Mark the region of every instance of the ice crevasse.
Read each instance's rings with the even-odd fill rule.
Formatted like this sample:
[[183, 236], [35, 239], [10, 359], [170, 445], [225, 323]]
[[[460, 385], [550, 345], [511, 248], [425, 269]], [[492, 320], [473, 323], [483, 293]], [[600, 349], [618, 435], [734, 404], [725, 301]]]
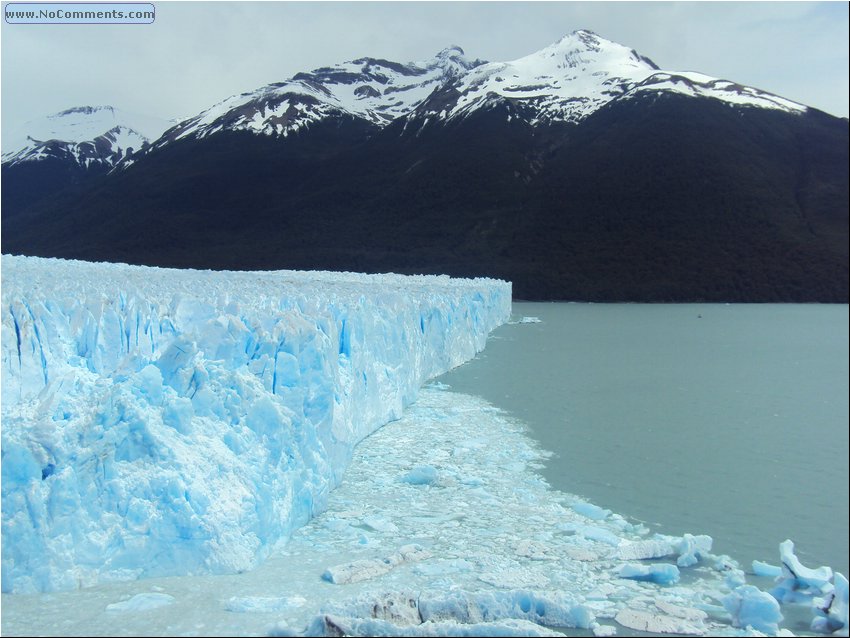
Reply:
[[4, 592], [44, 592], [141, 577], [239, 572], [255, 567], [282, 540], [324, 506], [328, 492], [339, 483], [356, 444], [383, 424], [398, 417], [425, 381], [473, 357], [484, 346], [488, 333], [510, 317], [511, 284], [490, 279], [310, 272], [211, 272], [2, 256], [2, 588]]

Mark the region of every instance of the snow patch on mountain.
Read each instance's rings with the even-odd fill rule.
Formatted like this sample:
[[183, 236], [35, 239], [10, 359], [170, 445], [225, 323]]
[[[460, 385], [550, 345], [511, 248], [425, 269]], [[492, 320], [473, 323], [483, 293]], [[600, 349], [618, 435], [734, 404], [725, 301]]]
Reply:
[[52, 115], [30, 121], [3, 137], [3, 163], [8, 165], [51, 158], [71, 160], [85, 168], [100, 165], [112, 167], [159, 136], [174, 123], [163, 119], [117, 109], [110, 106], [86, 106], [72, 108]]
[[308, 73], [298, 73], [288, 81], [271, 84], [254, 91], [230, 97], [198, 115], [183, 122], [156, 145], [162, 145], [172, 140], [187, 138], [202, 138], [223, 130], [243, 130], [261, 134], [287, 136], [326, 118], [350, 116], [380, 126], [408, 113], [437, 87], [479, 65], [481, 61], [468, 59], [460, 47], [453, 46], [443, 50], [426, 62], [401, 64], [385, 60], [366, 57], [329, 67], [318, 68]]
[[[507, 104], [513, 106], [509, 118], [518, 117], [531, 125], [579, 121], [611, 102], [659, 92], [673, 92], [693, 97], [717, 99], [730, 105], [775, 109], [794, 113], [805, 112], [805, 106], [751, 87], [697, 73], [666, 71], [632, 49], [603, 38], [587, 30], [578, 30], [537, 52], [509, 62], [485, 62], [467, 57], [461, 47], [449, 46], [427, 61], [402, 63], [367, 57], [318, 69], [226, 99], [169, 129], [168, 123], [117, 111], [108, 106], [73, 109], [28, 125], [8, 140], [10, 151], [3, 154], [4, 164], [55, 157], [71, 158], [86, 167], [99, 162], [110, 167], [133, 164], [128, 148], [137, 151], [147, 142], [149, 151], [182, 139], [200, 139], [225, 131], [245, 131], [260, 135], [287, 137], [325, 120], [346, 118], [380, 128], [404, 117], [404, 132], [413, 121], [417, 136], [428, 124], [462, 118], [479, 110]], [[122, 143], [112, 141], [109, 134], [122, 137]]]
[[627, 99], [643, 91], [670, 91], [697, 97], [715, 98], [734, 104], [795, 111], [805, 111], [805, 106], [751, 88], [692, 72], [676, 73], [662, 71], [652, 61], [633, 50], [584, 30], [580, 30], [537, 52], [510, 62], [489, 63], [474, 68], [448, 85], [440, 95], [435, 94], [410, 116], [419, 119], [427, 118], [450, 119], [466, 116], [479, 109], [506, 102], [524, 105], [530, 124], [579, 121], [610, 102], [619, 99]]
[[531, 125], [559, 122], [578, 122], [610, 102], [652, 92], [675, 92], [691, 96], [718, 99], [730, 104], [802, 112], [807, 107], [750, 87], [696, 73], [662, 71], [657, 65], [634, 50], [580, 29], [539, 51], [513, 61], [488, 63], [468, 58], [460, 47], [448, 47], [426, 62], [402, 64], [368, 57], [295, 75], [292, 79], [230, 98], [185, 121], [153, 146], [162, 146], [176, 139], [201, 138], [226, 130], [286, 137], [327, 118], [350, 117], [381, 128], [401, 117], [414, 122], [417, 135], [427, 124], [465, 117], [478, 110], [506, 103], [519, 107], [518, 114]]

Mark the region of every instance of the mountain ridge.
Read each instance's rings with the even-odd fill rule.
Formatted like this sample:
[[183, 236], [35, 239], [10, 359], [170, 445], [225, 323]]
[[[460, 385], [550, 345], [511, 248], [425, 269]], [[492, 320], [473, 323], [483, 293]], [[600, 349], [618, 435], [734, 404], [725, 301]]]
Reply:
[[[203, 137], [221, 130], [243, 130], [285, 137], [305, 125], [331, 116], [352, 115], [382, 127], [405, 115], [437, 116], [440, 112], [425, 106], [432, 98], [447, 107], [445, 95], [433, 96], [441, 90], [459, 92], [450, 110], [442, 109], [443, 118], [462, 115], [490, 100], [499, 99], [530, 102], [550, 121], [578, 121], [611, 100], [644, 90], [671, 91], [720, 99], [726, 102], [801, 112], [809, 108], [768, 92], [691, 71], [663, 71], [652, 60], [627, 47], [605, 39], [582, 28], [533, 53], [509, 62], [489, 62], [468, 58], [461, 47], [450, 44], [427, 61], [400, 63], [369, 57], [297, 73], [287, 81], [271, 83], [252, 91], [228, 97], [198, 114], [160, 129], [161, 136], [138, 133], [153, 149], [186, 136]], [[40, 159], [18, 149], [3, 152], [4, 163]], [[118, 110], [108, 107], [75, 107], [43, 119], [49, 120], [80, 111]], [[85, 139], [50, 138], [47, 142], [93, 142], [95, 135]], [[580, 68], [585, 77], [569, 74], [559, 79], [553, 73]], [[132, 131], [135, 126], [115, 121], [119, 125]]]
[[303, 74], [227, 100], [175, 126], [118, 170], [28, 204], [4, 205], [3, 251], [179, 267], [242, 269], [314, 269], [496, 276], [513, 281], [517, 298], [601, 301], [840, 301], [848, 297], [847, 254], [847, 121], [764, 92], [694, 72], [667, 72], [633, 50], [582, 30], [513, 63], [470, 61], [459, 47], [448, 47], [432, 66], [365, 58]]

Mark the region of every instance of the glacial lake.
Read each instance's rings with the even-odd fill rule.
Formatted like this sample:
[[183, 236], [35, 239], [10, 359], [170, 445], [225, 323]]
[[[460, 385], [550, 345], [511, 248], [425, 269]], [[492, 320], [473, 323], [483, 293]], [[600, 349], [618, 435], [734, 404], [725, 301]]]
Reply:
[[[707, 534], [714, 538], [714, 553], [731, 555], [748, 572], [753, 558], [779, 565], [779, 543], [790, 537], [803, 564], [812, 567], [826, 565], [848, 575], [848, 305], [599, 304], [515, 302], [512, 323], [496, 329], [480, 357], [438, 378], [456, 391], [480, 396], [526, 423], [543, 448], [555, 453], [542, 473], [553, 488], [580, 496], [666, 535]], [[538, 317], [541, 323], [514, 323], [523, 317]]]

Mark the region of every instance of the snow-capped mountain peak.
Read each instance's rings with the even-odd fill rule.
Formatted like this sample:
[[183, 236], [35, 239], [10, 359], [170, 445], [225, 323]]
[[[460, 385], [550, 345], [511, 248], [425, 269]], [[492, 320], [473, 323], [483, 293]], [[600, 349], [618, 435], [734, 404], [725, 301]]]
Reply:
[[664, 72], [651, 60], [632, 49], [601, 37], [589, 30], [579, 30], [568, 34], [541, 50], [509, 62], [495, 62], [476, 66], [418, 107], [409, 117], [425, 121], [444, 120], [467, 116], [481, 108], [489, 108], [498, 103], [511, 103], [522, 107], [528, 122], [533, 125], [548, 122], [578, 122], [615, 99], [629, 99], [647, 91], [682, 93], [696, 97], [708, 97], [722, 100], [729, 103], [795, 111], [806, 110], [803, 106], [758, 90], [692, 72]]
[[578, 30], [566, 35], [556, 42], [537, 52], [519, 59], [513, 64], [532, 64], [537, 61], [547, 60], [554, 63], [557, 69], [587, 69], [592, 66], [595, 71], [606, 71], [610, 73], [622, 69], [645, 69], [656, 70], [660, 68], [650, 60], [640, 55], [634, 50], [612, 41], [602, 38], [594, 33], [586, 30]]
[[479, 109], [506, 102], [522, 107], [523, 116], [530, 125], [551, 122], [578, 122], [611, 101], [630, 98], [649, 91], [682, 93], [694, 96], [711, 97], [734, 103], [796, 111], [806, 108], [762, 92], [698, 74], [663, 72], [653, 61], [631, 49], [584, 29], [572, 32], [539, 51], [509, 62], [486, 62], [468, 57], [462, 48], [452, 44], [427, 60], [403, 64], [369, 56], [295, 75], [291, 79], [232, 97], [181, 123], [151, 147], [158, 148], [179, 139], [203, 138], [221, 131], [245, 131], [284, 138], [329, 118], [352, 118], [381, 128], [400, 118], [422, 122], [414, 131], [429, 122], [465, 117]]
[[378, 126], [382, 126], [408, 113], [446, 81], [463, 74], [481, 64], [481, 60], [469, 60], [459, 46], [444, 48], [428, 61], [402, 64], [378, 58], [365, 57], [328, 67], [321, 67], [309, 72], [298, 73], [287, 81], [270, 84], [255, 91], [232, 96], [194, 117], [184, 121], [156, 145], [160, 146], [175, 140], [189, 137], [202, 138], [222, 130], [240, 130], [285, 137], [331, 116], [347, 116], [361, 119]]
[[444, 78], [460, 75], [484, 63], [480, 60], [472, 60], [467, 57], [463, 49], [456, 45], [452, 45], [443, 49], [435, 55], [433, 59], [423, 64], [426, 68], [438, 68], [442, 69]]
[[[511, 104], [513, 113], [531, 125], [562, 122], [577, 123], [614, 100], [631, 99], [649, 93], [673, 92], [694, 97], [713, 98], [732, 104], [801, 112], [806, 107], [756, 89], [697, 73], [665, 71], [634, 50], [584, 29], [571, 32], [541, 50], [508, 62], [486, 62], [468, 57], [462, 48], [452, 44], [425, 61], [400, 63], [369, 56], [296, 74], [289, 79], [228, 98], [167, 130], [169, 122], [155, 124], [109, 107], [78, 107], [24, 126], [22, 139], [4, 139], [4, 163], [47, 157], [61, 152], [79, 157], [95, 157], [73, 146], [92, 143], [98, 137], [119, 125], [139, 136], [121, 147], [137, 149], [151, 139], [151, 150], [181, 139], [199, 139], [223, 131], [242, 131], [284, 138], [331, 118], [341, 118], [380, 128], [405, 117], [405, 132], [414, 120], [418, 121], [411, 130], [418, 131], [429, 123], [466, 117], [481, 109], [488, 109], [499, 104]], [[107, 165], [130, 165], [126, 153], [110, 151]]]
[[50, 158], [71, 159], [86, 169], [96, 164], [110, 168], [161, 135], [172, 123], [163, 119], [120, 110], [110, 106], [80, 106], [30, 121], [3, 138], [3, 163], [11, 165], [22, 162], [40, 160]]

